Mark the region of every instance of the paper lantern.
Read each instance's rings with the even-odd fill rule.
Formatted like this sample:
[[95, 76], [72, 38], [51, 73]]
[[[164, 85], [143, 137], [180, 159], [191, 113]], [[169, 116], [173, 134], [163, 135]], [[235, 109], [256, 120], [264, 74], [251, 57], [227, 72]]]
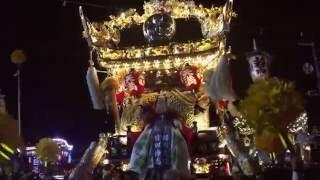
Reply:
[[201, 79], [198, 68], [194, 66], [192, 66], [188, 64], [186, 64], [180, 71], [180, 77], [181, 83], [185, 86], [187, 90], [194, 90], [199, 89], [199, 88], [201, 84]]
[[249, 68], [250, 74], [252, 80], [255, 81], [259, 79], [265, 79], [269, 77], [270, 75], [269, 67], [270, 65], [270, 56], [268, 53], [258, 50], [255, 39], [254, 41], [253, 39], [253, 51], [246, 54], [246, 58], [250, 66]]

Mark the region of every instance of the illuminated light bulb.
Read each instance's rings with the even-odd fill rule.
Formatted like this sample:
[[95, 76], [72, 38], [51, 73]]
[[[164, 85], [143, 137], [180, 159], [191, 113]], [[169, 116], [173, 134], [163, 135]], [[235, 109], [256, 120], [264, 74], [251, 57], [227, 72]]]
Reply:
[[129, 64], [128, 63], [124, 63], [123, 66], [124, 68], [128, 68], [129, 66]]
[[311, 146], [309, 145], [307, 145], [303, 148], [307, 151], [311, 151]]
[[161, 75], [161, 71], [157, 71], [156, 73], [156, 77], [160, 77]]
[[125, 172], [126, 171], [128, 170], [129, 166], [127, 163], [122, 163], [121, 168], [121, 170]]
[[199, 65], [199, 59], [200, 58], [197, 57], [193, 58], [191, 62], [188, 63], [192, 64], [191, 63], [197, 66]]
[[202, 57], [198, 56], [197, 55], [196, 60], [197, 64], [201, 62], [203, 60]]
[[103, 165], [106, 165], [110, 163], [110, 160], [109, 159], [105, 159], [102, 161]]
[[299, 130], [306, 131], [308, 118], [306, 112], [302, 112], [304, 113], [301, 113], [299, 117], [296, 120], [296, 121], [288, 125], [288, 127], [289, 131], [293, 133], [296, 132], [301, 131]]
[[160, 67], [160, 62], [157, 60], [155, 60], [153, 64], [153, 67], [158, 68]]
[[120, 68], [116, 68], [114, 69], [115, 73], [115, 74], [119, 74], [121, 70]]
[[175, 58], [174, 63], [174, 67], [179, 68], [180, 67], [182, 63], [181, 64], [181, 59], [179, 58]]
[[150, 69], [150, 65], [151, 63], [147, 61], [144, 61], [143, 64], [144, 64], [144, 68], [145, 70], [149, 70]]
[[91, 36], [91, 39], [93, 43], [97, 42], [97, 38], [96, 38], [93, 36]]
[[136, 58], [141, 58], [142, 56], [142, 54], [141, 53], [137, 53], [136, 56]]
[[133, 68], [138, 69], [140, 68], [140, 63], [136, 62], [135, 61], [132, 65]]
[[168, 60], [165, 60], [163, 64], [165, 70], [166, 69], [170, 69], [171, 67], [171, 65], [170, 60], [166, 59]]

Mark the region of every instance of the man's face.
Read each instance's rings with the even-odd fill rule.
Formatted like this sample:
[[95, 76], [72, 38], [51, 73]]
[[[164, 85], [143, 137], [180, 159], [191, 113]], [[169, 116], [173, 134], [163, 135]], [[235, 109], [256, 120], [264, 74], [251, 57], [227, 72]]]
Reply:
[[166, 112], [167, 110], [167, 106], [166, 101], [164, 97], [159, 97], [157, 102], [156, 107], [155, 109], [157, 113], [162, 114]]

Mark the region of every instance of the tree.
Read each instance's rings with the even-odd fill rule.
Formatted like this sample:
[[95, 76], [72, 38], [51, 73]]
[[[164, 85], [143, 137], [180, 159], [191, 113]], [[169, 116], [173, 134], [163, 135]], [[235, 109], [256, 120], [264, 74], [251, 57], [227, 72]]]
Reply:
[[[0, 143], [2, 143], [14, 151], [19, 147], [22, 145], [22, 139], [18, 134], [17, 123], [15, 119], [14, 121], [14, 118], [8, 114], [3, 112], [0, 112]], [[0, 156], [0, 161], [2, 161], [4, 160], [2, 156]]]
[[265, 80], [258, 80], [249, 88], [248, 95], [240, 104], [239, 110], [248, 121], [250, 127], [252, 127], [255, 131], [257, 149], [274, 152], [281, 150], [278, 146], [282, 143], [286, 146], [290, 146], [287, 136], [288, 130], [287, 126], [296, 119], [303, 110], [303, 98], [295, 89], [293, 82], [285, 82], [275, 78], [270, 78]]
[[58, 144], [53, 141], [52, 139], [48, 138], [44, 138], [40, 139], [36, 146], [36, 154], [40, 161], [41, 160], [45, 162], [45, 163], [49, 162], [53, 162], [57, 160], [57, 157], [60, 152], [60, 150]]

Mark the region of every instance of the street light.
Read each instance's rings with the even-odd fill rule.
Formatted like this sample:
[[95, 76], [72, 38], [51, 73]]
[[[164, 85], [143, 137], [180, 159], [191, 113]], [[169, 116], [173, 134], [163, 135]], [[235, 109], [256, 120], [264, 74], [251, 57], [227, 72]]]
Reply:
[[13, 51], [10, 56], [11, 60], [11, 62], [17, 65], [17, 70], [14, 76], [17, 77], [17, 104], [18, 128], [18, 136], [21, 136], [21, 66], [26, 60], [26, 56], [23, 50], [22, 50], [17, 49]]

